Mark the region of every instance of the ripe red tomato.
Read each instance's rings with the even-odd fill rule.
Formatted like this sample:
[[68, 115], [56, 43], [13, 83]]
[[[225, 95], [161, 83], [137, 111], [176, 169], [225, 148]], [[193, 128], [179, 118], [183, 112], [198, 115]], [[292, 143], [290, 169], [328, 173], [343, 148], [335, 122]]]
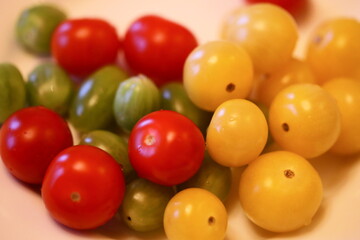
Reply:
[[73, 144], [73, 140], [72, 135], [66, 121], [61, 118], [58, 114], [51, 110], [40, 106], [21, 109], [16, 112], [7, 119], [3, 125], [0, 132], [0, 151], [2, 160], [9, 171], [17, 178], [25, 182], [35, 184], [40, 184], [51, 161], [59, 152]]
[[123, 44], [124, 52], [126, 61], [131, 69], [136, 73], [141, 73], [151, 78], [159, 86], [163, 85], [165, 82], [174, 81], [181, 81], [182, 77], [183, 66], [187, 56], [198, 44], [196, 39], [190, 30], [179, 24], [158, 16], [152, 15], [146, 15], [134, 21], [130, 26], [126, 32]]
[[283, 8], [293, 15], [297, 15], [300, 11], [301, 12], [305, 5], [308, 0], [247, 0], [245, 1], [251, 4], [262, 3], [269, 3], [277, 5]]
[[178, 184], [187, 180], [197, 172], [203, 160], [205, 148], [204, 138], [201, 132], [195, 124], [188, 118], [174, 111], [160, 110], [148, 114], [138, 121], [131, 132], [129, 140], [129, 158], [133, 167], [140, 177], [147, 179], [156, 183], [169, 186]]
[[99, 148], [88, 145], [76, 145], [68, 148], [59, 153], [54, 159], [50, 165], [45, 175], [42, 187], [42, 197], [46, 207], [54, 219], [63, 224], [71, 228], [78, 229], [92, 229], [104, 224], [114, 216], [123, 199], [125, 188], [125, 183], [123, 174], [120, 165], [107, 153]]
[[113, 63], [116, 61], [120, 45], [120, 41], [115, 28], [109, 23], [100, 19], [95, 19], [85, 18], [83, 19], [71, 19], [63, 22], [58, 26], [53, 34], [51, 45], [52, 54], [60, 66], [61, 66], [70, 73], [78, 77], [85, 77], [104, 65]]

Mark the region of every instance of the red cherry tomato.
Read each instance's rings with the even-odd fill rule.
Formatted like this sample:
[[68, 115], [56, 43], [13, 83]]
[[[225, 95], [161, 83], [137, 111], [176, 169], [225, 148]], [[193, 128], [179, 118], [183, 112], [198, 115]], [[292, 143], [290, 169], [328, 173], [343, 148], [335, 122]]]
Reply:
[[123, 199], [125, 188], [124, 177], [120, 165], [107, 153], [99, 148], [88, 145], [77, 145], [66, 149], [59, 153], [54, 159], [47, 170], [42, 187], [42, 197], [46, 207], [54, 219], [63, 224], [71, 228], [78, 229], [92, 229], [104, 224], [114, 216]]
[[169, 186], [178, 184], [184, 182], [196, 173], [200, 167], [204, 156], [205, 146], [203, 135], [196, 125], [188, 118], [174, 111], [160, 110], [151, 113], [145, 116], [137, 122], [132, 131], [129, 140], [129, 157], [132, 165], [140, 177], [147, 179], [156, 183]]
[[301, 12], [305, 5], [308, 0], [247, 0], [245, 1], [251, 4], [262, 3], [269, 3], [277, 5], [283, 8], [293, 15], [297, 15], [300, 11]]
[[52, 54], [60, 66], [61, 66], [71, 74], [80, 77], [84, 77], [88, 75], [104, 65], [113, 63], [116, 61], [120, 45], [120, 41], [115, 28], [106, 21], [99, 19], [91, 19], [86, 18], [82, 19], [72, 19], [62, 22], [56, 29], [53, 35], [51, 45]]
[[151, 15], [147, 15], [136, 20], [131, 24], [126, 33], [123, 44], [124, 52], [126, 61], [131, 69], [136, 73], [141, 73], [153, 79], [158, 86], [162, 85], [166, 82], [173, 81], [181, 81], [184, 62], [189, 53], [198, 45], [195, 36], [186, 28], [179, 24], [157, 16]]
[[0, 151], [2, 160], [9, 171], [17, 178], [25, 182], [35, 184], [40, 184], [51, 161], [59, 152], [73, 144], [73, 139], [69, 128], [66, 122], [58, 114], [51, 110], [44, 107], [37, 106], [22, 109], [16, 112], [7, 119], [3, 125], [0, 132]]

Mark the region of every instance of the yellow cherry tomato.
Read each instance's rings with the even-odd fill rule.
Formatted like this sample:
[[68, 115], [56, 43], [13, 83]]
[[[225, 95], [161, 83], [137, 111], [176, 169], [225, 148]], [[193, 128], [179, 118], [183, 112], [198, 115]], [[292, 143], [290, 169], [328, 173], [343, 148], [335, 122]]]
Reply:
[[215, 240], [220, 240], [224, 239], [227, 227], [227, 212], [225, 207], [221, 201], [213, 194], [206, 190], [198, 188], [188, 188], [177, 193], [169, 202], [166, 207], [164, 215], [164, 227], [166, 235], [169, 240]]
[[206, 145], [209, 153], [213, 160], [224, 166], [237, 167], [245, 165], [258, 157], [264, 148], [267, 141], [268, 133], [268, 127], [266, 119], [263, 113], [257, 105], [245, 99], [233, 99], [225, 102], [218, 107], [214, 113], [208, 128], [206, 139]]
[[333, 78], [340, 77], [360, 78], [360, 22], [353, 18], [335, 18], [325, 22], [317, 27], [311, 37], [308, 45], [307, 56], [307, 60], [312, 68], [318, 79], [320, 84]]
[[267, 78], [263, 81], [261, 81], [258, 87], [257, 91], [258, 101], [264, 104], [269, 107], [272, 101], [279, 91], [290, 85], [297, 83], [317, 83], [314, 75], [308, 64], [306, 62], [293, 58], [281, 69], [271, 74], [268, 74]]
[[193, 50], [185, 61], [184, 72], [184, 87], [189, 97], [198, 107], [208, 111], [213, 111], [223, 102], [230, 99], [247, 97], [251, 90], [253, 73], [253, 68], [251, 60], [246, 51], [232, 42], [224, 41], [212, 41], [199, 46]]
[[309, 224], [320, 206], [323, 196], [322, 182], [317, 172], [307, 160], [299, 155], [286, 151], [277, 151], [264, 154], [249, 164], [242, 174], [239, 186], [239, 192], [240, 202], [244, 211], [249, 219], [257, 225], [267, 230], [275, 232], [286, 232], [295, 230]]
[[291, 58], [298, 38], [298, 32], [295, 20], [293, 18], [287, 11], [273, 4], [260, 3], [244, 7], [244, 5], [236, 9], [228, 15], [224, 23], [222, 31], [222, 39], [233, 41], [244, 47], [249, 53], [252, 59], [254, 65], [255, 71], [262, 73], [270, 73], [275, 71], [282, 67]]
[[360, 152], [360, 83], [357, 79], [345, 78], [337, 78], [324, 83], [323, 88], [331, 94], [337, 101], [340, 110], [341, 116], [341, 130], [340, 135], [335, 143], [330, 150], [332, 152], [338, 154], [345, 155], [354, 154]]
[[292, 151], [306, 158], [314, 158], [324, 153], [330, 149], [340, 134], [341, 121], [340, 112], [335, 99], [329, 93], [319, 86], [315, 84], [309, 84], [303, 83], [301, 84], [295, 84], [288, 87], [279, 92], [272, 102], [269, 112], [269, 119], [270, 131], [274, 139], [283, 149]]

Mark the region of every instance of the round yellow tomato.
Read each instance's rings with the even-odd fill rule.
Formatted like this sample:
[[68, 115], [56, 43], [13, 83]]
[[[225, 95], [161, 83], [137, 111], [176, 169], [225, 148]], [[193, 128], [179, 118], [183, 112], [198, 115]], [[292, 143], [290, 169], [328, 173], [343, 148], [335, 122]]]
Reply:
[[341, 130], [340, 135], [335, 143], [329, 151], [339, 154], [344, 155], [354, 154], [360, 152], [360, 83], [357, 79], [345, 78], [337, 78], [324, 83], [323, 88], [329, 92], [337, 101], [340, 110], [341, 116]]
[[292, 56], [298, 37], [298, 30], [294, 18], [285, 10], [273, 4], [260, 3], [244, 7], [244, 6], [239, 7], [228, 15], [224, 23], [222, 31], [222, 39], [233, 41], [242, 46], [248, 51], [252, 59], [254, 65], [255, 71], [262, 73], [270, 73], [275, 71], [282, 67]]
[[272, 101], [279, 91], [290, 85], [297, 83], [316, 83], [316, 79], [312, 71], [307, 63], [303, 61], [293, 58], [281, 69], [273, 73], [268, 75], [266, 79], [260, 82], [257, 91], [258, 101], [264, 104], [269, 107]]
[[247, 97], [250, 92], [252, 84], [253, 70], [251, 59], [244, 49], [231, 42], [225, 41], [212, 41], [199, 46], [193, 50], [185, 61], [184, 70], [184, 86], [187, 93], [192, 102], [200, 108], [209, 111], [213, 111], [223, 102], [230, 99]]
[[322, 83], [336, 77], [343, 77], [360, 78], [360, 22], [353, 18], [335, 18], [323, 23], [316, 28], [310, 39], [307, 52], [307, 60], [315, 73], [320, 83]]
[[169, 202], [166, 207], [164, 215], [164, 227], [166, 235], [169, 240], [188, 240], [193, 239], [220, 240], [224, 239], [227, 227], [227, 212], [225, 207], [221, 201], [212, 193], [206, 190], [198, 188], [188, 188], [177, 193]]
[[295, 84], [288, 87], [279, 92], [272, 102], [269, 112], [269, 121], [270, 131], [274, 139], [283, 149], [292, 151], [306, 158], [314, 158], [324, 153], [330, 149], [337, 139], [340, 133], [341, 121], [340, 112], [335, 99], [329, 93], [319, 86], [315, 84], [309, 84], [304, 83], [300, 84]]
[[213, 160], [224, 166], [237, 167], [245, 165], [258, 157], [264, 148], [267, 141], [268, 133], [268, 127], [266, 119], [263, 113], [256, 104], [244, 99], [233, 99], [225, 102], [218, 107], [214, 113], [208, 128], [206, 139], [206, 145], [209, 153]]
[[249, 219], [257, 225], [270, 231], [277, 232], [286, 232], [295, 230], [309, 224], [317, 211], [321, 203], [323, 195], [322, 181], [317, 172], [305, 158], [291, 152], [283, 151], [277, 151], [264, 154], [250, 163], [243, 173], [240, 180], [239, 191], [240, 202], [244, 211]]

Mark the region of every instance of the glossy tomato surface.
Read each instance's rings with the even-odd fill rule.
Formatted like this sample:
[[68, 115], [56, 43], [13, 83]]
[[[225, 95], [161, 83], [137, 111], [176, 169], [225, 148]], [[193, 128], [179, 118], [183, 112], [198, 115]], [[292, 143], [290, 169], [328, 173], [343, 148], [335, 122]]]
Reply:
[[2, 160], [9, 171], [17, 178], [27, 183], [38, 184], [42, 182], [45, 172], [51, 161], [59, 152], [73, 144], [73, 140], [72, 135], [66, 121], [61, 118], [57, 113], [44, 107], [38, 106], [25, 108], [18, 111], [13, 114], [6, 120], [1, 128], [0, 135], [0, 151]]
[[[251, 58], [255, 72], [268, 74], [277, 71], [283, 67], [291, 58], [295, 49], [299, 36], [299, 30], [293, 17], [284, 9], [273, 4], [263, 3], [247, 6], [240, 6], [232, 11], [226, 16], [222, 29], [222, 39], [232, 41], [243, 47], [247, 51]], [[269, 39], [271, 35], [271, 40]]]
[[55, 220], [71, 228], [78, 229], [88, 229], [95, 228], [105, 223], [113, 217], [122, 202], [125, 190], [125, 184], [124, 177], [119, 164], [109, 154], [97, 147], [86, 145], [78, 145], [66, 149], [58, 154], [53, 160], [46, 173], [42, 187], [42, 197], [47, 209]]
[[197, 45], [197, 40], [191, 31], [184, 26], [156, 15], [146, 15], [135, 20], [128, 29], [125, 35], [123, 46], [126, 60], [131, 69], [136, 73], [141, 73], [153, 79], [157, 85], [161, 85], [167, 82], [174, 80], [180, 81], [182, 77], [183, 66], [187, 56]]
[[78, 77], [84, 77], [88, 75], [104, 65], [113, 63], [116, 61], [120, 45], [120, 41], [115, 28], [109, 23], [101, 19], [89, 18], [84, 18], [82, 19], [72, 19], [62, 22], [56, 29], [53, 35], [51, 45], [52, 55], [61, 66], [70, 73]]
[[226, 234], [228, 222], [228, 216], [227, 211], [220, 199], [210, 192], [200, 188], [189, 188], [179, 192], [170, 200], [165, 209], [164, 218], [164, 228], [166, 235], [169, 240], [189, 240], [187, 239], [217, 240], [224, 239]]
[[323, 197], [323, 188], [322, 181], [317, 171], [308, 160], [294, 153], [286, 151], [273, 151], [262, 155], [248, 165], [241, 176], [239, 186], [239, 197], [242, 208], [248, 218], [254, 223], [260, 227], [273, 232], [287, 232], [296, 230], [310, 224], [314, 216], [320, 207]]
[[129, 157], [132, 165], [139, 176], [159, 184], [171, 186], [184, 182], [196, 173], [200, 167], [203, 160], [205, 148], [205, 142], [202, 134], [198, 127], [189, 119], [177, 112], [165, 110], [160, 110], [149, 114], [140, 119], [131, 132], [129, 140]]

